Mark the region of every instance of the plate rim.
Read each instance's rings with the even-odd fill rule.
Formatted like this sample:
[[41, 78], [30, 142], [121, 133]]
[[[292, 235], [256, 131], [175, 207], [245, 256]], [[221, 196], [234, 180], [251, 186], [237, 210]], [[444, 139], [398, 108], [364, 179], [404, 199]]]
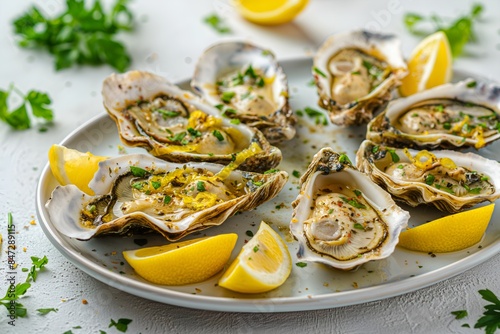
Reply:
[[[396, 281], [383, 283], [358, 289], [324, 294], [312, 296], [308, 295], [292, 297], [248, 298], [235, 298], [198, 295], [167, 289], [163, 286], [159, 286], [135, 280], [102, 267], [83, 256], [68, 244], [51, 223], [42, 200], [44, 186], [51, 172], [48, 161], [40, 174], [35, 193], [36, 199], [36, 213], [44, 234], [56, 248], [62, 254], [75, 266], [90, 276], [111, 287], [150, 300], [177, 306], [195, 309], [228, 312], [266, 313], [304, 311], [334, 308], [365, 303], [389, 298], [418, 290], [429, 286], [462, 273], [489, 259], [500, 252], [500, 240], [496, 240], [487, 246], [483, 246], [480, 250], [466, 257], [437, 269], [417, 276], [404, 278]], [[83, 130], [110, 117], [104, 112], [93, 117], [69, 133], [58, 145], [64, 145]], [[293, 66], [300, 62], [311, 61], [312, 57], [299, 57], [297, 58], [279, 60], [280, 65]], [[189, 83], [190, 78], [176, 81], [178, 85]], [[465, 71], [459, 70], [466, 76], [480, 78]]]

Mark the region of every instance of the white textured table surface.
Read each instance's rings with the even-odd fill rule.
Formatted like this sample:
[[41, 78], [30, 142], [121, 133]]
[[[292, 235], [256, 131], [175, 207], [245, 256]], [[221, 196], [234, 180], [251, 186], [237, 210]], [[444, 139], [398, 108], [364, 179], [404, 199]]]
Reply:
[[[47, 151], [52, 144], [60, 142], [68, 133], [90, 118], [103, 112], [100, 94], [101, 81], [113, 70], [106, 66], [94, 68], [84, 67], [55, 72], [48, 54], [20, 49], [15, 45], [10, 22], [30, 6], [31, 2], [2, 0], [0, 6], [0, 87], [5, 90], [11, 82], [24, 91], [38, 89], [50, 93], [55, 111], [55, 125], [43, 134], [34, 129], [17, 132], [0, 123], [0, 233], [5, 237], [7, 233], [7, 213], [12, 212], [18, 233], [16, 259], [20, 267], [29, 267], [30, 257], [47, 255], [50, 262], [21, 302], [28, 308], [29, 317], [15, 320], [15, 327], [9, 325], [6, 310], [0, 307], [0, 333], [62, 333], [79, 325], [72, 333], [118, 332], [113, 328], [108, 328], [111, 319], [132, 318], [128, 333], [229, 332], [273, 332], [362, 333], [372, 332], [395, 333], [465, 333], [482, 331], [460, 327], [465, 321], [472, 326], [482, 313], [484, 302], [476, 291], [486, 288], [500, 294], [500, 256], [496, 256], [472, 269], [452, 278], [414, 292], [383, 300], [353, 306], [317, 311], [265, 314], [222, 313], [182, 308], [154, 302], [127, 294], [97, 281], [76, 268], [61, 255], [45, 236], [39, 224], [31, 225], [30, 221], [35, 219], [35, 190], [40, 171], [47, 162]], [[406, 32], [402, 23], [403, 14], [409, 11], [454, 16], [469, 9], [472, 1], [358, 1], [312, 0], [303, 13], [292, 23], [278, 27], [266, 28], [248, 23], [231, 13], [231, 8], [223, 1], [156, 1], [136, 0], [131, 6], [137, 18], [137, 31], [121, 36], [134, 57], [131, 68], [153, 71], [174, 81], [191, 76], [196, 59], [207, 46], [222, 39], [236, 37], [249, 40], [272, 49], [280, 60], [309, 55], [332, 33], [358, 28], [369, 28], [396, 33], [403, 39], [403, 51], [407, 57], [418, 41]], [[478, 42], [467, 47], [467, 55], [456, 60], [455, 67], [492, 79], [500, 78], [500, 69], [498, 65], [500, 38], [500, 2], [487, 2], [483, 19], [477, 26]], [[215, 11], [225, 17], [234, 34], [227, 37], [219, 35], [202, 22], [202, 18]], [[7, 259], [5, 242], [0, 255], [0, 294], [7, 289]], [[50, 15], [61, 8], [63, 0], [40, 0], [34, 2]], [[450, 311], [468, 309], [469, 317], [463, 321], [455, 320]], [[34, 310], [48, 307], [57, 307], [59, 312], [41, 316]], [[26, 275], [18, 270], [19, 280]]]

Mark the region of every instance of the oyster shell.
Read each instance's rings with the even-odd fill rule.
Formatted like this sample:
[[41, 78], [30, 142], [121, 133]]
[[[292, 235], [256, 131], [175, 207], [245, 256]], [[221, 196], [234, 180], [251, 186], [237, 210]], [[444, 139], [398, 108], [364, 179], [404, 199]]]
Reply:
[[209, 103], [219, 108], [224, 116], [239, 120], [249, 126], [258, 128], [272, 144], [291, 139], [295, 136], [295, 126], [296, 120], [288, 103], [288, 85], [286, 76], [274, 55], [270, 51], [246, 42], [232, 42], [218, 43], [205, 50], [197, 62], [191, 84], [194, 91], [200, 94]]
[[372, 119], [374, 111], [391, 98], [391, 90], [400, 85], [400, 81], [407, 73], [407, 67], [400, 49], [400, 41], [393, 35], [378, 34], [365, 31], [355, 31], [334, 35], [327, 39], [315, 55], [312, 72], [317, 86], [319, 98], [318, 105], [329, 111], [331, 122], [338, 125], [353, 125], [366, 123]]
[[454, 213], [482, 202], [487, 201], [493, 202], [500, 197], [500, 163], [484, 158], [476, 154], [445, 150], [426, 151], [428, 150], [417, 151], [410, 149], [401, 149], [379, 145], [366, 139], [361, 145], [357, 153], [357, 166], [359, 170], [365, 173], [376, 183], [384, 188], [398, 200], [414, 207], [421, 204], [428, 204], [433, 205], [440, 210]]
[[407, 97], [394, 100], [389, 103], [384, 111], [377, 116], [368, 124], [367, 139], [390, 146], [434, 149], [443, 148], [474, 147], [478, 149], [500, 138], [500, 86], [493, 84], [469, 79], [455, 84], [445, 84]]
[[208, 105], [189, 92], [182, 90], [161, 77], [148, 72], [133, 71], [123, 74], [113, 74], [104, 80], [102, 93], [105, 107], [109, 114], [116, 122], [121, 140], [127, 145], [145, 147], [152, 155], [165, 160], [175, 162], [201, 161], [228, 164], [234, 159], [235, 154], [247, 148], [253, 143], [257, 143], [263, 151], [251, 157], [241, 165], [240, 169], [251, 171], [263, 171], [276, 167], [282, 159], [281, 151], [275, 147], [271, 146], [262, 133], [243, 124], [232, 124], [229, 119], [221, 118], [217, 109]]
[[286, 172], [263, 174], [234, 170], [230, 167], [211, 163], [194, 163], [180, 164], [167, 162], [147, 155], [135, 154], [110, 159], [100, 162], [99, 168], [89, 186], [95, 192], [96, 196], [88, 196], [73, 185], [61, 186], [56, 187], [46, 205], [47, 210], [55, 227], [63, 234], [69, 237], [86, 240], [99, 235], [122, 234], [152, 230], [161, 234], [170, 241], [175, 241], [190, 233], [221, 224], [229, 217], [240, 211], [250, 210], [275, 197], [286, 183], [288, 176]]
[[317, 153], [300, 181], [301, 185], [300, 194], [292, 204], [294, 209], [290, 227], [292, 233], [299, 243], [298, 259], [323, 263], [339, 269], [351, 270], [368, 261], [386, 258], [394, 251], [401, 231], [407, 224], [409, 213], [398, 207], [389, 194], [352, 166], [346, 155], [339, 155], [330, 148], [324, 148]]

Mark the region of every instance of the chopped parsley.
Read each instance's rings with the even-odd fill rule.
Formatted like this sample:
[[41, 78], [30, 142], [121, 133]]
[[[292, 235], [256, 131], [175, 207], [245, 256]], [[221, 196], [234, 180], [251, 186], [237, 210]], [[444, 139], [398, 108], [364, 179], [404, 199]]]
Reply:
[[341, 154], [339, 157], [339, 162], [344, 164], [347, 163], [352, 164], [349, 158], [346, 154]]
[[226, 103], [230, 103], [232, 98], [236, 95], [236, 93], [231, 91], [224, 91], [221, 96], [221, 100]]
[[142, 190], [143, 188], [143, 182], [136, 182], [132, 184], [132, 187], [138, 190]]
[[469, 88], [473, 88], [476, 87], [477, 83], [476, 81], [470, 81], [472, 82], [468, 82], [466, 86]]
[[51, 312], [56, 312], [59, 310], [56, 308], [41, 308], [36, 310], [40, 315], [45, 315]]
[[206, 191], [205, 186], [203, 181], [198, 181], [197, 184], [197, 189], [199, 192], [203, 192]]
[[314, 72], [323, 77], [323, 78], [327, 78], [326, 74], [323, 72], [318, 68], [317, 67], [313, 67]]
[[356, 208], [365, 209], [366, 209], [366, 206], [363, 204], [357, 201], [356, 199], [352, 198], [347, 198], [343, 196], [339, 197], [345, 202], [352, 206]]
[[117, 330], [121, 332], [126, 332], [128, 328], [128, 326], [132, 321], [131, 319], [121, 318], [116, 322], [112, 319], [108, 327], [109, 328], [114, 327], [112, 326], [116, 327]]
[[307, 263], [305, 262], [299, 262], [295, 263], [295, 265], [301, 268], [303, 268], [307, 266]]
[[299, 171], [296, 170], [295, 169], [292, 173], [293, 176], [297, 178], [300, 178], [301, 175]]
[[279, 172], [279, 169], [271, 169], [266, 171], [265, 170], [264, 174], [270, 174], [274, 173]]
[[182, 132], [175, 134], [177, 135], [167, 137], [167, 139], [168, 139], [173, 142], [181, 142], [187, 134], [188, 133], [184, 131]]
[[241, 123], [241, 121], [239, 119], [235, 118], [233, 119], [232, 120], [231, 118], [230, 123], [237, 125]]
[[161, 182], [155, 181], [151, 181], [151, 184], [155, 190], [161, 187]]
[[187, 129], [188, 133], [194, 138], [201, 137], [201, 135], [202, 135], [200, 131], [193, 129], [195, 128], [190, 127], [188, 128]]
[[[309, 107], [305, 107], [304, 110], [305, 113], [310, 117], [315, 119], [316, 124], [328, 125], [327, 116], [322, 112]], [[297, 110], [296, 112], [300, 117], [299, 113], [299, 110]]]
[[428, 185], [432, 185], [434, 183], [435, 177], [434, 175], [430, 174], [428, 174], [425, 179], [425, 183]]
[[164, 200], [163, 199], [164, 204], [169, 204], [171, 202], [172, 198], [171, 196], [167, 195], [165, 195]]
[[134, 166], [130, 166], [130, 171], [131, 171], [133, 176], [138, 177], [144, 177], [149, 173], [146, 170], [139, 167]]
[[364, 226], [363, 225], [359, 223], [355, 223], [353, 226], [354, 228], [364, 230]]
[[360, 197], [362, 194], [363, 193], [359, 190], [357, 189], [353, 189], [355, 190], [353, 191], [357, 197]]
[[252, 231], [248, 230], [245, 232], [247, 236], [252, 237], [254, 236], [254, 233]]
[[164, 120], [165, 119], [179, 116], [180, 114], [180, 112], [175, 111], [171, 111], [167, 110], [157, 109], [155, 111], [161, 114]]
[[231, 30], [217, 14], [212, 14], [206, 17], [205, 17], [203, 21], [211, 27], [217, 32], [221, 34], [224, 34], [231, 33]]
[[217, 141], [224, 141], [224, 138], [220, 131], [217, 130], [213, 130], [212, 134], [219, 140]]
[[254, 252], [258, 252], [259, 250], [259, 246], [257, 245], [255, 246], [254, 246], [253, 250]]
[[387, 150], [390, 154], [393, 162], [396, 163], [400, 161], [400, 157], [397, 154], [394, 149], [387, 149]]

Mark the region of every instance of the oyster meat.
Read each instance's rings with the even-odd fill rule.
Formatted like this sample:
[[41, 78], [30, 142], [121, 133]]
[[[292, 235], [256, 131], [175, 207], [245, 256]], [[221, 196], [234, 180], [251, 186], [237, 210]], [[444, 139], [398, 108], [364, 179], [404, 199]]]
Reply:
[[407, 66], [403, 58], [400, 48], [400, 41], [393, 35], [387, 35], [362, 31], [354, 31], [330, 36], [315, 54], [312, 72], [317, 86], [319, 98], [318, 105], [329, 111], [332, 123], [345, 126], [366, 123], [372, 119], [374, 111], [390, 99], [392, 90], [401, 84], [401, 80], [407, 73]]
[[367, 139], [390, 146], [434, 149], [439, 148], [445, 148], [474, 147], [478, 149], [487, 145], [500, 138], [500, 86], [493, 84], [470, 79], [454, 84], [446, 84], [402, 98], [391, 101], [383, 112], [373, 119], [368, 126]]
[[305, 261], [320, 262], [339, 269], [351, 270], [368, 261], [386, 258], [393, 252], [402, 229], [406, 227], [410, 214], [398, 207], [389, 194], [352, 166], [346, 155], [336, 153], [330, 148], [324, 148], [317, 153], [300, 181], [301, 185], [300, 193], [293, 203], [293, 214], [289, 229], [299, 243], [298, 258]]
[[482, 157], [476, 154], [445, 150], [437, 150], [433, 151], [405, 149], [384, 146], [365, 140], [361, 145], [357, 154], [357, 166], [359, 170], [365, 173], [376, 183], [383, 187], [398, 200], [415, 207], [420, 204], [428, 204], [433, 205], [440, 210], [454, 213], [482, 202], [487, 201], [493, 202], [500, 197], [500, 163]]
[[280, 150], [270, 145], [261, 132], [242, 124], [232, 124], [229, 119], [221, 118], [218, 110], [203, 102], [199, 98], [188, 92], [180, 89], [163, 78], [148, 72], [132, 71], [124, 74], [113, 74], [104, 80], [102, 93], [105, 107], [109, 114], [116, 122], [121, 140], [127, 145], [144, 147], [154, 156], [172, 162], [181, 162], [201, 161], [225, 164], [232, 162], [235, 154], [248, 148], [255, 142], [262, 152], [252, 156], [239, 167], [244, 170], [261, 172], [276, 167], [282, 159]]
[[56, 187], [46, 205], [48, 212], [55, 227], [64, 235], [86, 241], [94, 236], [110, 234], [124, 234], [152, 230], [161, 234], [170, 241], [175, 241], [190, 233], [221, 224], [236, 212], [250, 210], [277, 195], [285, 184], [288, 177], [287, 172], [279, 172], [263, 174], [234, 170], [235, 166], [226, 166], [209, 163], [192, 163], [180, 164], [167, 162], [147, 155], [136, 154], [113, 158], [100, 162], [99, 168], [89, 186], [95, 192], [95, 196], [88, 196], [73, 185], [61, 186]]
[[252, 127], [258, 128], [272, 144], [291, 139], [295, 136], [295, 126], [296, 120], [288, 103], [288, 85], [286, 76], [272, 52], [247, 42], [222, 42], [212, 46], [205, 51], [197, 62], [191, 85], [194, 91], [198, 93], [209, 103], [220, 109], [222, 115], [232, 118], [234, 122], [239, 120]]

